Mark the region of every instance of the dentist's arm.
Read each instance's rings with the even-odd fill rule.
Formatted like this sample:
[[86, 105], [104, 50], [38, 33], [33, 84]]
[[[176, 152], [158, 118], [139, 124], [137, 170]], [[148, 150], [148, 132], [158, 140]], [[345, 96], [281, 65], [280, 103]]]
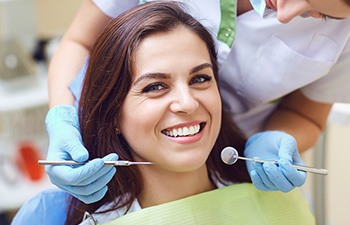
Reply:
[[313, 101], [304, 96], [299, 90], [288, 95], [284, 98], [271, 116], [267, 121], [264, 127], [265, 131], [252, 135], [248, 140], [246, 145], [245, 154], [248, 157], [258, 157], [264, 159], [270, 159], [278, 161], [278, 166], [271, 163], [255, 163], [247, 162], [247, 167], [254, 185], [259, 189], [267, 191], [278, 190], [286, 192], [291, 190], [304, 184], [306, 179], [306, 173], [293, 168], [291, 164], [304, 164], [299, 152], [302, 152], [313, 146], [325, 127], [328, 115], [331, 109], [332, 104], [326, 104]]
[[[91, 0], [85, 0], [82, 4], [72, 23], [63, 37], [58, 48], [53, 57], [49, 67], [49, 103], [50, 109], [46, 117], [46, 127], [49, 137], [50, 143], [47, 158], [49, 160], [74, 160], [80, 162], [86, 161], [89, 157], [88, 152], [83, 145], [81, 138], [77, 109], [73, 106], [74, 98], [69, 89], [69, 85], [76, 76], [101, 31], [110, 19], [97, 8]], [[105, 194], [107, 190], [107, 184], [112, 178], [116, 171], [114, 167], [104, 166], [102, 159], [95, 159], [85, 165], [74, 168], [67, 166], [46, 166], [46, 171], [49, 176], [52, 183], [86, 203], [91, 203], [100, 200]], [[105, 157], [105, 160], [117, 160], [118, 156], [114, 153]]]
[[264, 130], [279, 130], [288, 133], [296, 139], [298, 148], [300, 153], [304, 152], [314, 145], [325, 128], [328, 116], [331, 110], [332, 104], [322, 103], [311, 100], [302, 94], [301, 91], [295, 91], [284, 98], [278, 107], [265, 124]]
[[55, 52], [49, 66], [49, 102], [50, 108], [59, 105], [73, 105], [74, 99], [68, 87], [76, 76], [82, 66], [98, 36], [106, 25], [110, 20], [110, 18], [100, 11], [91, 0], [84, 0], [75, 17], [68, 29], [62, 38], [56, 52]]

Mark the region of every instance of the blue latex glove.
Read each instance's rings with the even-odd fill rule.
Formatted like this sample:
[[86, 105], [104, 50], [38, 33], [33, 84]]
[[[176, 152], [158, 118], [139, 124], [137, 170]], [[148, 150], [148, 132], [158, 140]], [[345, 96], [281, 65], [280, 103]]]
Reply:
[[291, 191], [293, 188], [302, 186], [306, 180], [306, 172], [300, 171], [294, 168], [291, 164], [304, 165], [304, 163], [298, 151], [296, 140], [289, 134], [279, 131], [265, 131], [253, 135], [248, 139], [244, 153], [245, 156], [251, 158], [258, 158], [266, 160], [274, 160], [278, 162], [278, 165], [270, 162], [261, 163], [248, 161], [246, 163], [250, 176], [254, 185], [259, 189], [265, 191], [272, 191], [277, 190], [285, 192]]
[[[103, 162], [105, 160], [118, 160], [118, 154], [110, 154], [101, 159], [94, 159], [82, 166], [45, 166], [46, 171], [49, 176], [52, 183], [84, 202], [89, 204], [98, 201], [104, 196], [107, 191], [107, 184], [112, 178], [116, 171], [115, 167], [109, 166], [105, 166]], [[89, 156], [88, 152], [82, 143], [82, 141], [77, 111], [73, 106], [66, 105], [62, 105], [51, 108], [47, 114], [45, 122], [50, 141], [49, 149], [47, 159], [50, 160], [73, 160], [79, 162], [83, 162], [88, 160]]]

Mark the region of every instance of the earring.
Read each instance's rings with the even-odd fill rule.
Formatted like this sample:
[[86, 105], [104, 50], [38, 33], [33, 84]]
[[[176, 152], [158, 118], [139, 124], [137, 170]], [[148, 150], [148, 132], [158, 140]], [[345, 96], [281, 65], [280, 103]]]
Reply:
[[117, 128], [115, 128], [116, 134], [120, 134], [121, 133], [119, 129]]

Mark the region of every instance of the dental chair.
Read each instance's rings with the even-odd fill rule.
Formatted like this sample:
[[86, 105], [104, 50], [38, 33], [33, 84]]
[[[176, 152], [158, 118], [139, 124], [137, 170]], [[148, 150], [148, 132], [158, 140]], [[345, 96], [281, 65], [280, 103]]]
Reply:
[[25, 225], [29, 224], [52, 225], [63, 225], [66, 219], [67, 206], [68, 194], [60, 189], [49, 189], [41, 192], [31, 199], [24, 203], [15, 216], [12, 221], [10, 225]]

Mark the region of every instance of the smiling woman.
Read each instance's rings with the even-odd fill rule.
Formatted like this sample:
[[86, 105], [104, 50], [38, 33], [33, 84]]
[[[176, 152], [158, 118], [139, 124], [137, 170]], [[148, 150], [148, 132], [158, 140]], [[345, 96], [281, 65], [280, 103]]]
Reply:
[[[155, 2], [141, 5], [112, 20], [101, 35], [92, 51], [79, 104], [79, 112], [82, 137], [91, 159], [103, 157], [116, 152], [121, 159], [133, 161], [149, 161], [155, 164], [124, 168], [120, 168], [109, 183], [107, 193], [103, 199], [93, 204], [85, 204], [79, 200], [71, 197], [66, 224], [76, 224], [82, 221], [84, 212], [92, 214], [90, 221], [85, 219], [81, 224], [89, 224], [93, 220], [99, 223], [104, 223], [123, 218], [125, 214], [133, 215], [141, 211], [140, 219], [149, 218], [142, 212], [147, 212], [157, 206], [162, 210], [170, 204], [172, 212], [181, 214], [182, 206], [173, 209], [172, 205], [182, 205], [183, 200], [193, 202], [204, 193], [211, 195], [219, 192], [212, 191], [227, 185], [242, 183], [251, 183], [244, 161], [231, 166], [224, 165], [220, 157], [222, 149], [227, 146], [235, 146], [242, 155], [246, 140], [241, 132], [222, 109], [222, 103], [217, 83], [218, 77], [218, 69], [215, 45], [209, 32], [197, 21], [184, 11], [180, 4], [167, 2]], [[286, 199], [277, 211], [273, 210], [279, 217], [276, 221], [286, 221], [286, 214], [295, 213], [302, 215], [297, 223], [307, 224], [314, 219], [304, 201], [297, 203], [288, 195], [270, 197], [265, 194], [257, 193], [255, 188], [251, 189], [252, 183], [241, 187], [244, 193], [254, 191], [249, 196], [263, 195], [269, 199], [280, 198]], [[276, 218], [269, 218], [270, 213], [258, 213], [252, 217], [251, 212], [262, 212], [259, 204], [250, 205], [246, 213], [256, 221], [260, 218], [270, 222]], [[235, 198], [229, 197], [234, 196], [237, 190], [224, 195], [218, 194], [222, 199], [230, 198], [230, 206], [237, 207], [242, 197], [249, 202], [251, 198], [242, 193]], [[208, 202], [209, 211], [216, 210], [223, 212], [223, 208], [233, 210], [224, 203], [216, 206]], [[178, 217], [163, 215], [163, 221]], [[222, 217], [209, 214], [213, 218], [219, 219]], [[190, 216], [199, 217], [193, 211]]]
[[217, 83], [218, 68], [214, 43], [210, 34], [201, 24], [185, 13], [179, 4], [169, 3], [147, 3], [125, 13], [111, 22], [102, 33], [91, 54], [79, 105], [80, 122], [83, 140], [89, 152], [90, 159], [99, 158], [116, 152], [122, 160], [151, 161], [154, 165], [119, 169], [109, 184], [107, 196], [97, 203], [88, 205], [72, 197], [69, 214], [66, 224], [76, 224], [81, 221], [85, 211], [92, 213], [102, 206], [103, 211], [111, 211], [113, 216], [108, 218], [104, 215], [93, 215], [101, 223], [139, 209], [172, 201], [211, 190], [226, 184], [251, 182], [244, 163], [239, 163], [231, 168], [221, 163], [220, 152], [227, 145], [236, 146], [242, 155], [245, 142], [242, 134], [222, 111], [222, 105]]
[[[120, 122], [120, 127], [123, 135], [134, 151], [134, 157], [138, 160], [146, 160], [151, 161], [160, 166], [171, 167], [175, 170], [185, 170], [190, 167], [194, 169], [203, 166], [214, 144], [220, 129], [221, 113], [221, 101], [217, 84], [215, 80], [211, 59], [205, 42], [194, 32], [183, 26], [178, 26], [167, 32], [157, 33], [151, 35], [140, 42], [134, 54], [134, 62], [132, 67], [133, 79], [137, 81], [132, 84], [130, 90], [124, 101]], [[166, 43], [174, 43], [169, 45]]]

